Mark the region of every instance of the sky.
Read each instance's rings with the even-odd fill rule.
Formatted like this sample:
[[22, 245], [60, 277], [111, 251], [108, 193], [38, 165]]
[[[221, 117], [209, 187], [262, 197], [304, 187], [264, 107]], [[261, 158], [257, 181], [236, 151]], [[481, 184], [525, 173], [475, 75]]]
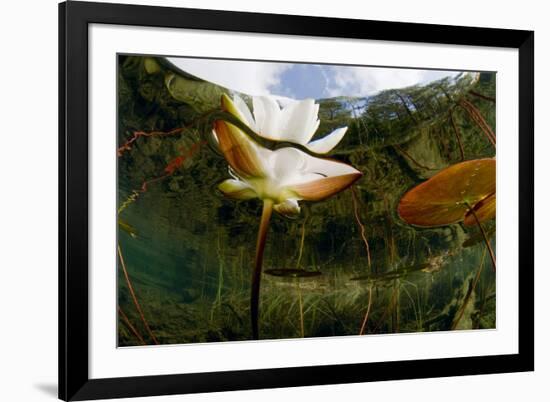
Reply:
[[233, 90], [250, 95], [269, 95], [299, 99], [311, 98], [318, 99], [340, 96], [371, 96], [383, 90], [400, 88], [417, 84], [425, 84], [449, 76], [456, 76], [460, 72], [454, 71], [428, 70], [376, 67], [365, 67], [311, 64], [285, 63], [189, 58], [167, 58], [179, 68], [195, 76]]

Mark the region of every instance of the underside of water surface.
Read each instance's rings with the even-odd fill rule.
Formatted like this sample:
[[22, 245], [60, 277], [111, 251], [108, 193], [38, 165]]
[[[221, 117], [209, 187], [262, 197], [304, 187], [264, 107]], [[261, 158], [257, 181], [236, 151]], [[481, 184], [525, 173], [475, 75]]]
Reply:
[[[405, 193], [447, 167], [468, 160], [495, 157], [495, 148], [485, 135], [478, 116], [494, 133], [495, 127], [495, 73], [482, 73], [474, 83], [464, 77], [448, 78], [425, 85], [384, 91], [372, 97], [319, 99], [320, 137], [336, 128], [348, 125], [348, 133], [329, 156], [353, 166], [364, 174], [352, 187], [322, 202], [302, 201], [300, 217], [292, 220], [274, 213], [269, 227], [264, 257], [259, 314], [259, 339], [275, 339], [458, 330], [492, 329], [496, 327], [496, 285], [489, 252], [479, 225], [467, 226], [462, 222], [423, 228], [407, 223], [398, 215], [398, 204]], [[258, 199], [239, 201], [226, 198], [216, 187], [229, 176], [227, 162], [209, 138], [212, 128], [212, 113], [220, 108], [220, 95], [231, 91], [181, 72], [159, 57], [119, 56], [118, 89], [118, 220], [118, 291], [118, 346], [251, 340], [250, 292], [257, 234], [263, 203]], [[495, 219], [480, 223], [492, 249], [496, 254]]]

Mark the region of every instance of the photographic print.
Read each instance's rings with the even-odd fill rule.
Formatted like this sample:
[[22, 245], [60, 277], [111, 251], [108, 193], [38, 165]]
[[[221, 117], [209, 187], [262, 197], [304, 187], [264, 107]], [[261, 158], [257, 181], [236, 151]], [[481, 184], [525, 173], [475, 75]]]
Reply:
[[402, 66], [363, 66], [118, 54], [117, 213], [117, 343], [119, 347], [174, 344], [492, 329], [496, 328], [496, 72], [413, 69]]

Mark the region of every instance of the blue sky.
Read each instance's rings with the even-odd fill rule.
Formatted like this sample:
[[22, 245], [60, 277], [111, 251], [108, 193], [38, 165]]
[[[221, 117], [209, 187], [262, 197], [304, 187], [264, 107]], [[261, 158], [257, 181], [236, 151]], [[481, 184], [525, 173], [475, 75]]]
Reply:
[[368, 96], [376, 94], [382, 90], [398, 88], [418, 84], [424, 84], [444, 77], [457, 75], [459, 71], [450, 71], [349, 66], [242, 61], [214, 59], [174, 58], [167, 59], [183, 70], [198, 77], [218, 84], [230, 89], [250, 95], [273, 95], [298, 99], [311, 98], [318, 99], [339, 96]]

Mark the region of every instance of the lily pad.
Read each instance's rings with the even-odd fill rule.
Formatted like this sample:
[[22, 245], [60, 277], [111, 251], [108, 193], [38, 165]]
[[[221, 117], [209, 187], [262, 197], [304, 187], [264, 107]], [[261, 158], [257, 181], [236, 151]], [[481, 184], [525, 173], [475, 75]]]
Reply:
[[472, 226], [477, 224], [475, 217], [482, 223], [489, 220], [494, 219], [496, 214], [496, 195], [497, 194], [493, 193], [479, 202], [472, 208], [473, 212], [469, 211], [467, 212], [464, 220], [464, 224], [468, 226]]
[[402, 198], [398, 206], [398, 215], [405, 221], [410, 224], [423, 227], [430, 227], [446, 225], [463, 221], [469, 209], [468, 205], [475, 205], [496, 192], [496, 162], [494, 158], [486, 158], [467, 161], [456, 164], [442, 170], [426, 181], [408, 191]]
[[263, 272], [268, 275], [280, 277], [296, 278], [300, 278], [315, 277], [323, 274], [319, 271], [309, 271], [302, 269], [289, 269], [282, 268], [278, 269], [268, 269]]

